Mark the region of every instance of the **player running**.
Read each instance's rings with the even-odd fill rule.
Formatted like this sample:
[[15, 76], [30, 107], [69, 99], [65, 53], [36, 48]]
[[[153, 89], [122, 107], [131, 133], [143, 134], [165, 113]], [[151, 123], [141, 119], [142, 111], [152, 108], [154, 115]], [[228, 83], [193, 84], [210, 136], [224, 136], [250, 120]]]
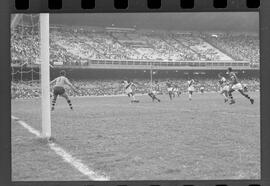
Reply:
[[218, 83], [220, 88], [220, 94], [224, 96], [224, 102], [226, 103], [228, 101], [228, 97], [229, 87], [228, 83], [225, 77], [224, 77], [220, 74], [218, 74], [219, 79]]
[[181, 92], [178, 86], [179, 85], [174, 85], [173, 90], [173, 97], [177, 97], [175, 96], [179, 97], [181, 94]]
[[129, 98], [132, 98], [131, 103], [138, 103], [139, 101], [140, 100], [136, 100], [136, 99], [133, 92], [132, 87], [132, 86], [136, 86], [134, 83], [128, 80], [127, 80], [123, 81], [123, 82], [125, 90], [125, 92]]
[[151, 88], [149, 93], [148, 94], [152, 99], [153, 103], [156, 99], [158, 102], [162, 101], [158, 98], [157, 97], [156, 95], [159, 89], [159, 86], [157, 81], [155, 81], [155, 84], [151, 85]]
[[242, 84], [243, 88], [244, 93], [245, 92], [248, 92], [247, 84]]
[[66, 93], [65, 88], [66, 85], [73, 89], [74, 92], [77, 92], [76, 88], [72, 85], [66, 76], [66, 72], [63, 70], [60, 71], [60, 76], [56, 78], [52, 81], [50, 82], [51, 86], [52, 84], [56, 84], [55, 85], [53, 89], [53, 95], [52, 106], [51, 110], [53, 111], [56, 103], [57, 97], [60, 96], [64, 97], [69, 105], [70, 109], [73, 110], [73, 107], [71, 101]]
[[172, 100], [174, 92], [173, 94], [173, 84], [169, 79], [166, 83], [167, 89], [169, 96], [170, 100]]
[[233, 100], [232, 92], [236, 91], [240, 92], [243, 96], [250, 100], [251, 104], [255, 103], [254, 102], [254, 98], [253, 100], [249, 95], [244, 93], [242, 85], [239, 81], [235, 73], [231, 71], [233, 70], [231, 69], [233, 68], [229, 67], [227, 72], [231, 80], [230, 83], [229, 90], [228, 94], [230, 99], [230, 104], [234, 104], [235, 102], [234, 98]]
[[200, 89], [201, 94], [203, 94], [205, 89], [204, 86], [201, 86]]
[[192, 95], [195, 90], [194, 86], [195, 82], [192, 78], [191, 80], [188, 81], [188, 90], [189, 98], [190, 102], [192, 99]]

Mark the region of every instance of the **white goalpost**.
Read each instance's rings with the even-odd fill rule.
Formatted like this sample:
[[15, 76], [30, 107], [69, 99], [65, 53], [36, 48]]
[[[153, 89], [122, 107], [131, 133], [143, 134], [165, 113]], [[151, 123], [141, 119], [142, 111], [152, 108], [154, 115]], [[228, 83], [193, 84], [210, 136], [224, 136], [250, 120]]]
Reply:
[[42, 125], [42, 137], [50, 139], [51, 137], [51, 122], [50, 101], [50, 63], [49, 42], [49, 14], [47, 13], [41, 13], [39, 18], [40, 22], [40, 51], [41, 71], [41, 97]]
[[[41, 90], [41, 110], [42, 134], [42, 138], [49, 139], [51, 138], [51, 120], [50, 97], [50, 57], [49, 44], [50, 38], [49, 13], [43, 13], [39, 14], [15, 14], [11, 16], [11, 30], [13, 34], [18, 36], [13, 39], [22, 42], [27, 41], [26, 38], [31, 39], [34, 41], [37, 40], [39, 47], [34, 48], [36, 52], [28, 54], [32, 57], [30, 63], [35, 64], [40, 64], [39, 68], [39, 72], [32, 71], [32, 84], [33, 82], [33, 73], [40, 73], [40, 85], [39, 89]], [[27, 65], [30, 61], [26, 61], [25, 57], [22, 55], [18, 57]], [[24, 73], [30, 73], [28, 72], [24, 72], [21, 68], [21, 71], [12, 73], [12, 76], [18, 73], [22, 75]], [[29, 43], [25, 42], [25, 43], [26, 46]], [[15, 54], [13, 51], [13, 58]], [[23, 68], [23, 65], [20, 67]], [[25, 33], [28, 32], [28, 34]], [[22, 82], [22, 76], [21, 79]]]

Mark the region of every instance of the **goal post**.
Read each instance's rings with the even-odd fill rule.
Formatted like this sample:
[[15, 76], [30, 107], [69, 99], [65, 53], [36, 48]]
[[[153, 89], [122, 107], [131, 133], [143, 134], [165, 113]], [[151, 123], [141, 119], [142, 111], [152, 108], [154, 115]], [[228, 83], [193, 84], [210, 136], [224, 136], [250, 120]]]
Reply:
[[[31, 40], [37, 43], [39, 47], [33, 48], [35, 46], [29, 46], [30, 50], [34, 50], [37, 52], [28, 53], [28, 56], [33, 58], [29, 61], [26, 61], [25, 56], [18, 54], [17, 55], [15, 51], [11, 51], [11, 61], [12, 57], [23, 62], [24, 63], [19, 65], [21, 66], [21, 71], [12, 72], [12, 76], [18, 73], [21, 74], [21, 82], [22, 80], [22, 73], [32, 73], [32, 84], [33, 82], [33, 73], [39, 73], [40, 86], [38, 88], [42, 91], [40, 96], [41, 100], [41, 118], [42, 130], [41, 132], [42, 138], [51, 139], [51, 120], [50, 97], [50, 52], [49, 48], [50, 34], [49, 17], [49, 13], [42, 13], [40, 14], [11, 14], [11, 21], [10, 25], [11, 29], [11, 34], [17, 37], [13, 38], [11, 37], [11, 45], [17, 45], [14, 43], [12, 43], [12, 39], [25, 44], [26, 46], [30, 42], [23, 42], [27, 39]], [[35, 72], [33, 69], [30, 71], [23, 71], [23, 66], [28, 63], [40, 64], [39, 68], [39, 72]]]
[[50, 101], [50, 63], [49, 42], [49, 14], [47, 13], [41, 13], [39, 18], [40, 24], [40, 55], [41, 67], [40, 65], [41, 71], [41, 97], [42, 125], [42, 137], [45, 138], [51, 138], [51, 122]]

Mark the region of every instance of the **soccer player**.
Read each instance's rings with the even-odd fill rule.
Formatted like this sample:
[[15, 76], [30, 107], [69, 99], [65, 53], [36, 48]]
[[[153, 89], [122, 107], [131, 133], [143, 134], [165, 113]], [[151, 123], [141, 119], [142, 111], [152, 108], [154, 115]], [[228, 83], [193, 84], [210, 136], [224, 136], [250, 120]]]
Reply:
[[224, 102], [226, 103], [228, 101], [228, 97], [229, 87], [228, 83], [225, 77], [224, 77], [219, 73], [218, 75], [219, 79], [218, 83], [220, 88], [220, 94], [224, 96]]
[[17, 89], [16, 88], [15, 83], [12, 82], [11, 85], [11, 99], [15, 99], [16, 97], [16, 93]]
[[243, 84], [243, 88], [244, 92], [248, 92], [247, 84]]
[[204, 92], [204, 88], [205, 90], [204, 86], [201, 86], [200, 89], [201, 94], [205, 93]]
[[192, 99], [192, 95], [195, 90], [194, 86], [195, 82], [192, 78], [191, 80], [188, 81], [188, 90], [189, 98], [190, 102]]
[[173, 94], [173, 85], [171, 81], [169, 80], [167, 80], [166, 84], [168, 93], [169, 95], [170, 100], [172, 100]]
[[129, 80], [125, 80], [124, 82], [123, 80], [124, 88], [125, 88], [125, 92], [129, 98], [132, 98], [131, 103], [137, 103], [140, 101], [136, 99], [133, 92], [132, 87], [132, 86], [136, 86], [134, 83]]
[[158, 98], [157, 97], [156, 95], [159, 88], [159, 86], [157, 81], [155, 81], [155, 84], [151, 85], [151, 89], [149, 93], [148, 94], [152, 99], [153, 103], [156, 99], [158, 102], [162, 101]]
[[60, 76], [56, 78], [52, 81], [50, 82], [51, 86], [52, 84], [56, 84], [55, 85], [53, 89], [53, 95], [52, 106], [51, 110], [53, 111], [56, 103], [57, 97], [60, 96], [64, 97], [69, 105], [70, 109], [73, 110], [72, 104], [71, 101], [66, 93], [65, 88], [66, 85], [73, 89], [74, 92], [77, 92], [76, 89], [70, 82], [66, 76], [66, 72], [63, 70], [60, 71]]
[[251, 104], [255, 103], [254, 102], [254, 98], [253, 100], [248, 94], [244, 93], [242, 85], [239, 81], [235, 73], [233, 72], [231, 67], [229, 67], [227, 71], [228, 74], [231, 80], [230, 82], [230, 86], [229, 86], [230, 88], [228, 93], [230, 100], [230, 104], [234, 104], [235, 102], [234, 98], [233, 100], [232, 92], [236, 91], [240, 92], [243, 96], [250, 100]]
[[177, 94], [178, 98], [181, 94], [181, 92], [178, 86], [179, 85], [174, 85], [173, 91], [174, 93], [174, 98]]

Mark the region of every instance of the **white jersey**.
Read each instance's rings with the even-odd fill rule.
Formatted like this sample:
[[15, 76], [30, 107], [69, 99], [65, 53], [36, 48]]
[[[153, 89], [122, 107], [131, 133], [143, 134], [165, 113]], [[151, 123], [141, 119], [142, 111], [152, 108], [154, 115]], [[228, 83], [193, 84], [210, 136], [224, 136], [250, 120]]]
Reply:
[[64, 87], [66, 85], [70, 85], [71, 84], [68, 79], [64, 76], [59, 76], [61, 77], [57, 77], [55, 80], [55, 86]]
[[219, 80], [220, 92], [220, 93], [224, 93], [226, 90], [228, 93], [229, 89], [229, 86], [225, 77], [223, 77]]
[[226, 83], [226, 78], [224, 77], [222, 77], [221, 80], [223, 83]]
[[124, 85], [126, 94], [132, 93], [132, 88], [131, 88], [134, 84], [132, 82], [124, 81]]
[[193, 92], [195, 90], [194, 87], [194, 80], [190, 80], [189, 82], [188, 80], [188, 90], [189, 92]]
[[150, 91], [148, 92], [155, 94], [157, 93], [157, 86], [155, 85], [151, 85], [150, 87]]
[[225, 77], [223, 77], [219, 80], [219, 84], [221, 88], [222, 87], [226, 85], [227, 83], [227, 81]]

